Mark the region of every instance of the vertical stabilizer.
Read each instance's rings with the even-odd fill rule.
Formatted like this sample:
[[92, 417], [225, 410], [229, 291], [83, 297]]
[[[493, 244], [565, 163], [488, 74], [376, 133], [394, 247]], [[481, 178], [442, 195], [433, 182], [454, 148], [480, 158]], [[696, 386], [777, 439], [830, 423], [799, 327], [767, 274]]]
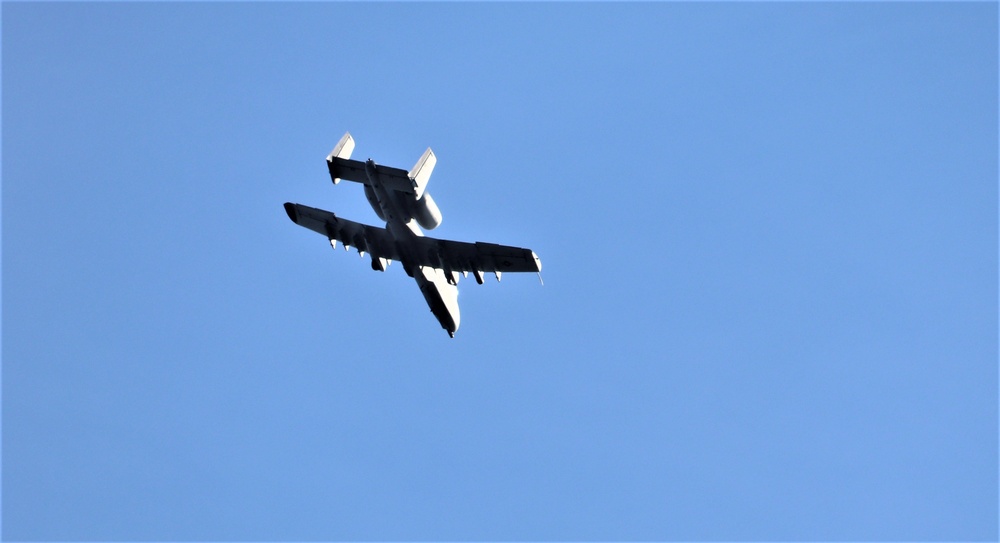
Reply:
[[[355, 141], [348, 131], [339, 141], [327, 158], [328, 163], [332, 162], [333, 157], [345, 159], [349, 159], [355, 147]], [[333, 178], [333, 183], [335, 184], [339, 183], [340, 178]]]
[[416, 198], [419, 199], [422, 197], [432, 172], [436, 163], [436, 157], [429, 146], [408, 174], [412, 182]]

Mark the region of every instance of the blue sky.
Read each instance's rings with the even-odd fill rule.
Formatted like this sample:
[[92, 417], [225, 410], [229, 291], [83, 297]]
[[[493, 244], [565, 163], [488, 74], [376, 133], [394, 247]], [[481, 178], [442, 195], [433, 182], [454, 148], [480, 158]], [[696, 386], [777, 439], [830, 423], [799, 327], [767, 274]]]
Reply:
[[[996, 3], [370, 4], [7, 4], [2, 4], [3, 539], [12, 540], [996, 540], [998, 534], [997, 11]], [[408, 169], [429, 145], [439, 158], [429, 189], [445, 215], [436, 237], [531, 247], [543, 260], [544, 287], [531, 275], [461, 282], [462, 326], [452, 341], [436, 323], [411, 279], [396, 265], [383, 274], [288, 220], [281, 204], [294, 201], [376, 224], [359, 186], [330, 185], [323, 158], [348, 129], [357, 139], [356, 157]]]

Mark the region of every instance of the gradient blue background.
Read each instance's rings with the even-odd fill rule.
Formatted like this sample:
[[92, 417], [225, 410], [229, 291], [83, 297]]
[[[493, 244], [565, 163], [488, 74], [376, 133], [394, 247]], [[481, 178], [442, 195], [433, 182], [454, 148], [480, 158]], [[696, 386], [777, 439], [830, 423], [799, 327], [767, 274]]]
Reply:
[[[2, 8], [3, 205], [3, 538], [19, 540], [657, 539], [996, 540], [998, 534], [997, 3], [513, 4], [3, 4]], [[440, 159], [429, 187], [445, 216], [436, 236], [531, 247], [543, 259], [544, 288], [532, 274], [461, 283], [462, 327], [450, 341], [398, 264], [383, 274], [288, 220], [280, 205], [291, 200], [369, 223], [378, 222], [357, 185], [331, 186], [323, 158], [347, 129], [358, 141], [355, 157], [408, 169], [429, 145]]]

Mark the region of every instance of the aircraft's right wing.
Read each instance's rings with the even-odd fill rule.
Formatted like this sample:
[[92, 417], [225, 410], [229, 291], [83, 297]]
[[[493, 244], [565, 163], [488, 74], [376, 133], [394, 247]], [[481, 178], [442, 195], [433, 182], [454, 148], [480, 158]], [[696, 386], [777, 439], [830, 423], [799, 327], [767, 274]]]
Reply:
[[503, 272], [541, 272], [541, 261], [535, 253], [528, 249], [482, 242], [471, 243], [425, 237], [418, 237], [416, 241], [417, 249], [409, 255], [415, 264], [437, 268], [444, 270], [446, 275], [452, 272], [472, 272], [479, 284], [483, 282], [482, 272], [494, 272], [498, 279]]

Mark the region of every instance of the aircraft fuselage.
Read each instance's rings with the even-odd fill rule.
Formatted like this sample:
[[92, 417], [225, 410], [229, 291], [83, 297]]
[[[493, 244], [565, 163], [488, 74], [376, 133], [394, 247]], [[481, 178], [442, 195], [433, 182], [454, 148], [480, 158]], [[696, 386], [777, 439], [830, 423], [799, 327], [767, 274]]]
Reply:
[[365, 171], [370, 183], [366, 185], [375, 195], [374, 201], [369, 197], [370, 203], [377, 215], [386, 221], [386, 230], [394, 237], [397, 249], [404, 257], [401, 263], [408, 274], [414, 278], [431, 311], [445, 330], [453, 337], [460, 324], [460, 317], [457, 286], [449, 281], [444, 270], [427, 266], [415, 266], [409, 262], [408, 253], [416, 245], [410, 242], [411, 238], [424, 236], [414, 217], [417, 198], [413, 195], [386, 188], [379, 180], [378, 165], [369, 158], [365, 164]]

